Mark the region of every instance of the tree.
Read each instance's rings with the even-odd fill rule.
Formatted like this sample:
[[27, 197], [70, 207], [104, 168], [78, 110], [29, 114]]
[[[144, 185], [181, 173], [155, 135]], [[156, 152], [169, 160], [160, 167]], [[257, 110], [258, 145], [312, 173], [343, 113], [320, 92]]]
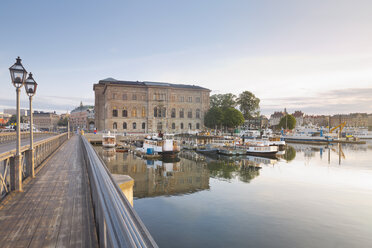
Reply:
[[239, 104], [239, 108], [241, 112], [242, 112], [245, 119], [249, 119], [254, 117], [255, 116], [259, 116], [260, 112], [259, 111], [259, 107], [260, 99], [255, 96], [254, 94], [249, 91], [245, 91], [240, 94], [239, 95], [237, 102]]
[[210, 106], [211, 108], [215, 107], [222, 108], [234, 108], [237, 104], [235, 98], [236, 100], [236, 96], [235, 95], [231, 93], [226, 93], [228, 94], [216, 94], [211, 96], [210, 99]]
[[215, 107], [213, 107], [209, 109], [205, 116], [204, 121], [205, 126], [209, 127], [210, 128], [214, 128], [221, 125], [222, 123], [223, 118], [223, 114], [221, 108]]
[[283, 156], [284, 159], [288, 162], [293, 160], [296, 156], [296, 150], [291, 146], [287, 146], [286, 151], [285, 149], [285, 154]]
[[227, 127], [230, 128], [234, 128], [244, 123], [244, 118], [242, 113], [238, 110], [234, 108], [224, 108], [223, 111], [223, 119], [222, 124]]
[[[17, 122], [16, 115], [12, 115], [9, 120], [8, 122], [9, 126], [11, 123], [16, 123]], [[24, 118], [22, 115], [20, 118], [21, 124], [24, 120]]]
[[294, 116], [289, 114], [288, 114], [284, 116], [280, 119], [279, 126], [281, 128], [287, 129], [291, 129], [295, 128], [296, 124], [296, 120]]
[[65, 118], [61, 118], [58, 122], [57, 125], [60, 126], [67, 126], [68, 124], [68, 119], [66, 116]]

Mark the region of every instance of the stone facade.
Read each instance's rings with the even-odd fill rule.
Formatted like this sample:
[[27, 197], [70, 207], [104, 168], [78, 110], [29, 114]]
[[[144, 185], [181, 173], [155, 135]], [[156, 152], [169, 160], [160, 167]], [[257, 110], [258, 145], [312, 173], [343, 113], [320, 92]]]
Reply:
[[304, 122], [304, 113], [301, 111], [295, 111], [292, 115], [295, 117], [296, 121], [296, 127], [303, 126]]
[[279, 125], [280, 119], [286, 114], [282, 112], [274, 112], [270, 117], [269, 121], [269, 125], [271, 126], [275, 126]]
[[160, 131], [170, 133], [174, 133], [185, 132], [189, 130], [197, 131], [204, 128], [204, 117], [209, 108], [209, 98], [210, 90], [199, 86], [189, 85], [149, 82], [127, 81], [120, 81], [110, 78], [101, 81], [93, 87], [95, 94], [95, 123], [98, 131], [107, 130], [122, 132], [137, 133], [154, 133]]
[[86, 131], [93, 131], [95, 127], [94, 114], [94, 106], [84, 105], [81, 102], [80, 106], [71, 111], [71, 113], [69, 117], [70, 119], [70, 125], [73, 130], [82, 129]]
[[[60, 116], [59, 115], [55, 113], [37, 112], [35, 111], [33, 114], [33, 124], [35, 127], [37, 129], [41, 131], [56, 131], [58, 122], [60, 120]], [[29, 122], [29, 116], [25, 117], [25, 122]]]

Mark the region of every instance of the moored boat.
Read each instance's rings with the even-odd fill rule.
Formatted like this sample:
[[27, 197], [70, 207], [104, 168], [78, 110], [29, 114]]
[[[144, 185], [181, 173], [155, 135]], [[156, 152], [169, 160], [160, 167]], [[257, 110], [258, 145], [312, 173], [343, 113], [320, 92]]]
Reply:
[[180, 147], [179, 142], [171, 138], [168, 138], [156, 136], [148, 136], [144, 139], [143, 146], [139, 149], [143, 152], [144, 152], [148, 154], [153, 154], [170, 155], [174, 155], [180, 152]]
[[269, 157], [275, 156], [278, 152], [279, 151], [278, 146], [273, 145], [269, 145], [269, 143], [267, 142], [254, 142], [256, 143], [247, 144], [247, 147], [246, 154], [250, 155], [265, 156], [271, 156]]
[[116, 145], [116, 139], [115, 135], [110, 133], [110, 130], [108, 133], [104, 133], [102, 137], [102, 146], [105, 147], [109, 148], [117, 146]]

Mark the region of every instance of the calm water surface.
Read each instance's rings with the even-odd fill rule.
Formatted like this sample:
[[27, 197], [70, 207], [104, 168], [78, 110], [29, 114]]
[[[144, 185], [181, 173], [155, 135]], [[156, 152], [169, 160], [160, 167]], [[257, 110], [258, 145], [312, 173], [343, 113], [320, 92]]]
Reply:
[[112, 173], [129, 175], [134, 178], [134, 207], [160, 247], [346, 247], [372, 247], [372, 141], [365, 145], [319, 146], [293, 145], [288, 148], [287, 153], [278, 160], [249, 157], [244, 157], [233, 159], [216, 157], [212, 158], [186, 151], [181, 153], [177, 161], [147, 161], [130, 154], [110, 152], [97, 148]]

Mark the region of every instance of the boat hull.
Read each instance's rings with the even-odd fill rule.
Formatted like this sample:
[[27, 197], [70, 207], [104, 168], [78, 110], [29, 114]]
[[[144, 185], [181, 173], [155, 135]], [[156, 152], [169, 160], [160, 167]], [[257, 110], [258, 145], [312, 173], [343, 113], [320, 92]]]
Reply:
[[274, 152], [247, 152], [246, 154], [248, 155], [262, 157], [272, 157], [270, 158], [276, 157], [277, 151], [272, 151]]

